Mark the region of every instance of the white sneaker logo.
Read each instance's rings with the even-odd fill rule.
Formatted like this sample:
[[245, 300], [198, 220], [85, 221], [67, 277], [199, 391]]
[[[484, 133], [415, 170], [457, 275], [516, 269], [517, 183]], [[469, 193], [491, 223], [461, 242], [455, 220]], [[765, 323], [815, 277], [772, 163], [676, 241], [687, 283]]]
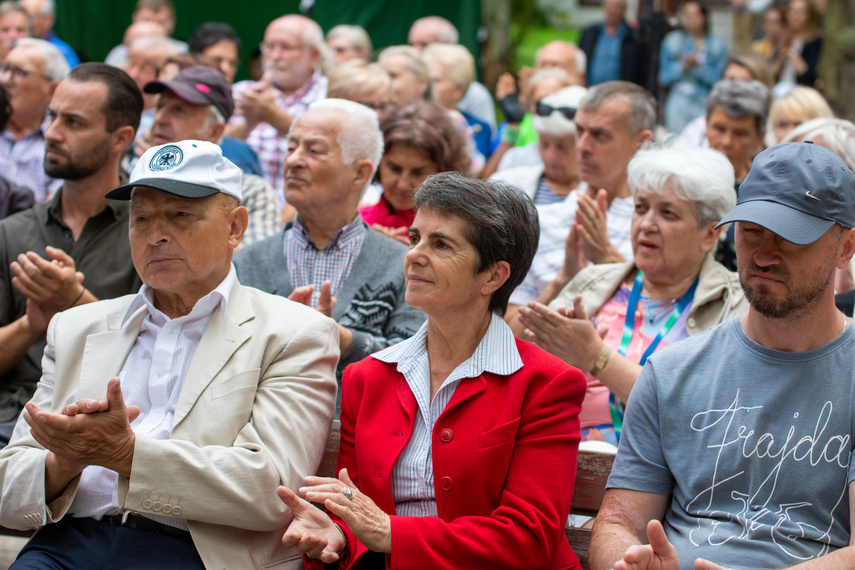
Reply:
[[806, 191], [805, 194], [810, 198], [821, 202], [821, 199], [811, 194], [810, 191]]

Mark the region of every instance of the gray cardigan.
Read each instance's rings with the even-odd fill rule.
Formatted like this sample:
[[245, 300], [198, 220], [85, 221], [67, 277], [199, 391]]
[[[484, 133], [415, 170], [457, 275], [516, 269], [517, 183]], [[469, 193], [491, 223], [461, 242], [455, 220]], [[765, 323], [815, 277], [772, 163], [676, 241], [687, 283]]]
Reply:
[[[337, 373], [340, 379], [345, 367], [375, 352], [408, 338], [418, 330], [427, 317], [422, 312], [406, 304], [403, 265], [406, 246], [369, 228], [349, 275], [345, 278], [343, 287], [336, 297], [337, 303], [333, 311], [333, 318], [341, 325], [353, 331], [353, 339], [350, 349], [339, 361]], [[294, 288], [284, 254], [284, 231], [245, 247], [235, 255], [234, 262], [240, 283], [270, 293], [288, 297]]]

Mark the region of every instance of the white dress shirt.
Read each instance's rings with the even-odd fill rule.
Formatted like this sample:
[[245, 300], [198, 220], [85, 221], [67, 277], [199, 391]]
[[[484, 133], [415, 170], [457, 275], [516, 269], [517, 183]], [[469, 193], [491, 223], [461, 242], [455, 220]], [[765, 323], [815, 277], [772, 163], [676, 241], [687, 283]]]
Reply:
[[427, 350], [427, 322], [410, 338], [373, 355], [378, 360], [389, 363], [397, 362], [397, 371], [403, 374], [417, 401], [420, 414], [416, 418], [412, 436], [395, 464], [392, 475], [391, 488], [397, 516], [438, 516], [435, 498], [433, 468], [431, 450], [431, 436], [437, 420], [447, 405], [460, 381], [469, 378], [476, 378], [487, 372], [499, 375], [509, 375], [523, 367], [512, 331], [497, 313], [493, 313], [487, 332], [470, 358], [459, 365], [445, 380], [431, 402], [430, 397], [430, 367]]
[[[219, 307], [219, 318], [224, 319], [230, 292], [236, 280], [236, 271], [233, 264], [226, 278], [211, 292], [197, 301], [190, 313], [172, 320], [154, 306], [152, 289], [144, 284], [124, 315], [122, 326], [138, 311], [147, 311], [138, 336], [127, 357], [119, 374], [125, 405], [138, 405], [141, 410], [139, 417], [131, 424], [134, 432], [156, 439], [169, 439], [175, 408], [187, 370], [209, 321]], [[89, 466], [83, 471], [78, 489], [69, 511], [74, 517], [89, 517], [97, 519], [122, 512], [118, 502], [118, 476], [116, 472], [97, 466]], [[160, 516], [146, 514], [149, 518], [187, 530], [186, 522], [173, 516]], [[150, 497], [154, 501], [172, 503], [171, 497]]]

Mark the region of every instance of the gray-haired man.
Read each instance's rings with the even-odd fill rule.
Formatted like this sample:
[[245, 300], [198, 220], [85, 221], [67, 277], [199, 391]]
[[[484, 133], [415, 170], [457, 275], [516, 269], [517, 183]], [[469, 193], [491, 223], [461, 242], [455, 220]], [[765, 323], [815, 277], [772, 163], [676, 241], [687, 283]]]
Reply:
[[855, 405], [855, 330], [834, 305], [833, 277], [836, 269], [846, 266], [855, 251], [855, 177], [838, 156], [821, 146], [790, 142], [761, 152], [741, 187], [737, 205], [720, 223], [735, 222], [740, 282], [751, 307], [747, 313], [651, 356], [634, 388], [623, 427], [622, 438], [602, 508], [594, 526], [591, 547], [592, 568], [636, 569], [653, 568], [731, 568], [851, 568], [855, 562], [855, 548], [851, 547], [853, 459], [852, 446]]
[[285, 227], [284, 232], [246, 247], [234, 259], [242, 283], [305, 303], [332, 317], [339, 323], [341, 357], [338, 367], [339, 379], [347, 365], [412, 335], [424, 321], [424, 314], [406, 305], [403, 265], [406, 246], [367, 227], [357, 213], [357, 205], [365, 186], [371, 179], [382, 155], [383, 143], [376, 112], [360, 104], [338, 99], [329, 99], [313, 103], [307, 112], [295, 120], [288, 137], [288, 150], [285, 160], [285, 198], [297, 211], [296, 219]]

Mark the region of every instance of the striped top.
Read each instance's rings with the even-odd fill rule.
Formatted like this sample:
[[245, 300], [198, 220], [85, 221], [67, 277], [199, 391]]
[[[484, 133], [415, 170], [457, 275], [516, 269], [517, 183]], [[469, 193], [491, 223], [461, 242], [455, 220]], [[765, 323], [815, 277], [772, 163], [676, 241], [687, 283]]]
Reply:
[[[224, 320], [230, 292], [237, 278], [233, 264], [226, 278], [211, 292], [197, 301], [190, 313], [172, 320], [153, 305], [153, 289], [144, 284], [128, 308], [122, 322], [123, 327], [140, 309], [148, 313], [143, 321], [139, 334], [126, 359], [119, 374], [125, 404], [140, 406], [140, 416], [131, 424], [134, 432], [156, 439], [165, 440], [170, 438], [174, 411], [187, 371], [204, 332], [213, 314], [220, 308], [220, 318]], [[74, 517], [88, 517], [99, 519], [106, 515], [119, 514], [117, 473], [99, 466], [89, 466], [83, 471], [77, 493], [69, 510]], [[174, 516], [163, 516], [139, 513], [160, 522], [187, 530], [186, 522]], [[174, 498], [152, 496], [153, 501], [172, 502]]]
[[541, 177], [538, 184], [533, 200], [534, 206], [540, 206], [564, 202], [568, 195], [560, 195], [555, 192], [546, 181], [545, 177]]
[[315, 285], [311, 306], [315, 307], [319, 299], [321, 284], [327, 280], [331, 280], [331, 295], [336, 296], [341, 289], [358, 256], [368, 230], [358, 213], [352, 222], [335, 233], [323, 249], [318, 248], [306, 229], [299, 223], [299, 214], [293, 222], [286, 226], [284, 234], [284, 255], [294, 288], [310, 285]]
[[499, 375], [509, 375], [518, 371], [523, 365], [513, 334], [502, 318], [497, 313], [493, 313], [486, 333], [470, 358], [459, 365], [445, 380], [430, 402], [430, 367], [427, 349], [427, 321], [413, 337], [373, 355], [376, 359], [388, 363], [397, 363], [397, 369], [404, 377], [416, 399], [420, 414], [416, 417], [413, 434], [393, 468], [391, 487], [397, 515], [406, 516], [437, 516], [431, 448], [431, 437], [437, 420], [447, 405], [460, 381], [467, 378], [476, 378], [487, 372]]

